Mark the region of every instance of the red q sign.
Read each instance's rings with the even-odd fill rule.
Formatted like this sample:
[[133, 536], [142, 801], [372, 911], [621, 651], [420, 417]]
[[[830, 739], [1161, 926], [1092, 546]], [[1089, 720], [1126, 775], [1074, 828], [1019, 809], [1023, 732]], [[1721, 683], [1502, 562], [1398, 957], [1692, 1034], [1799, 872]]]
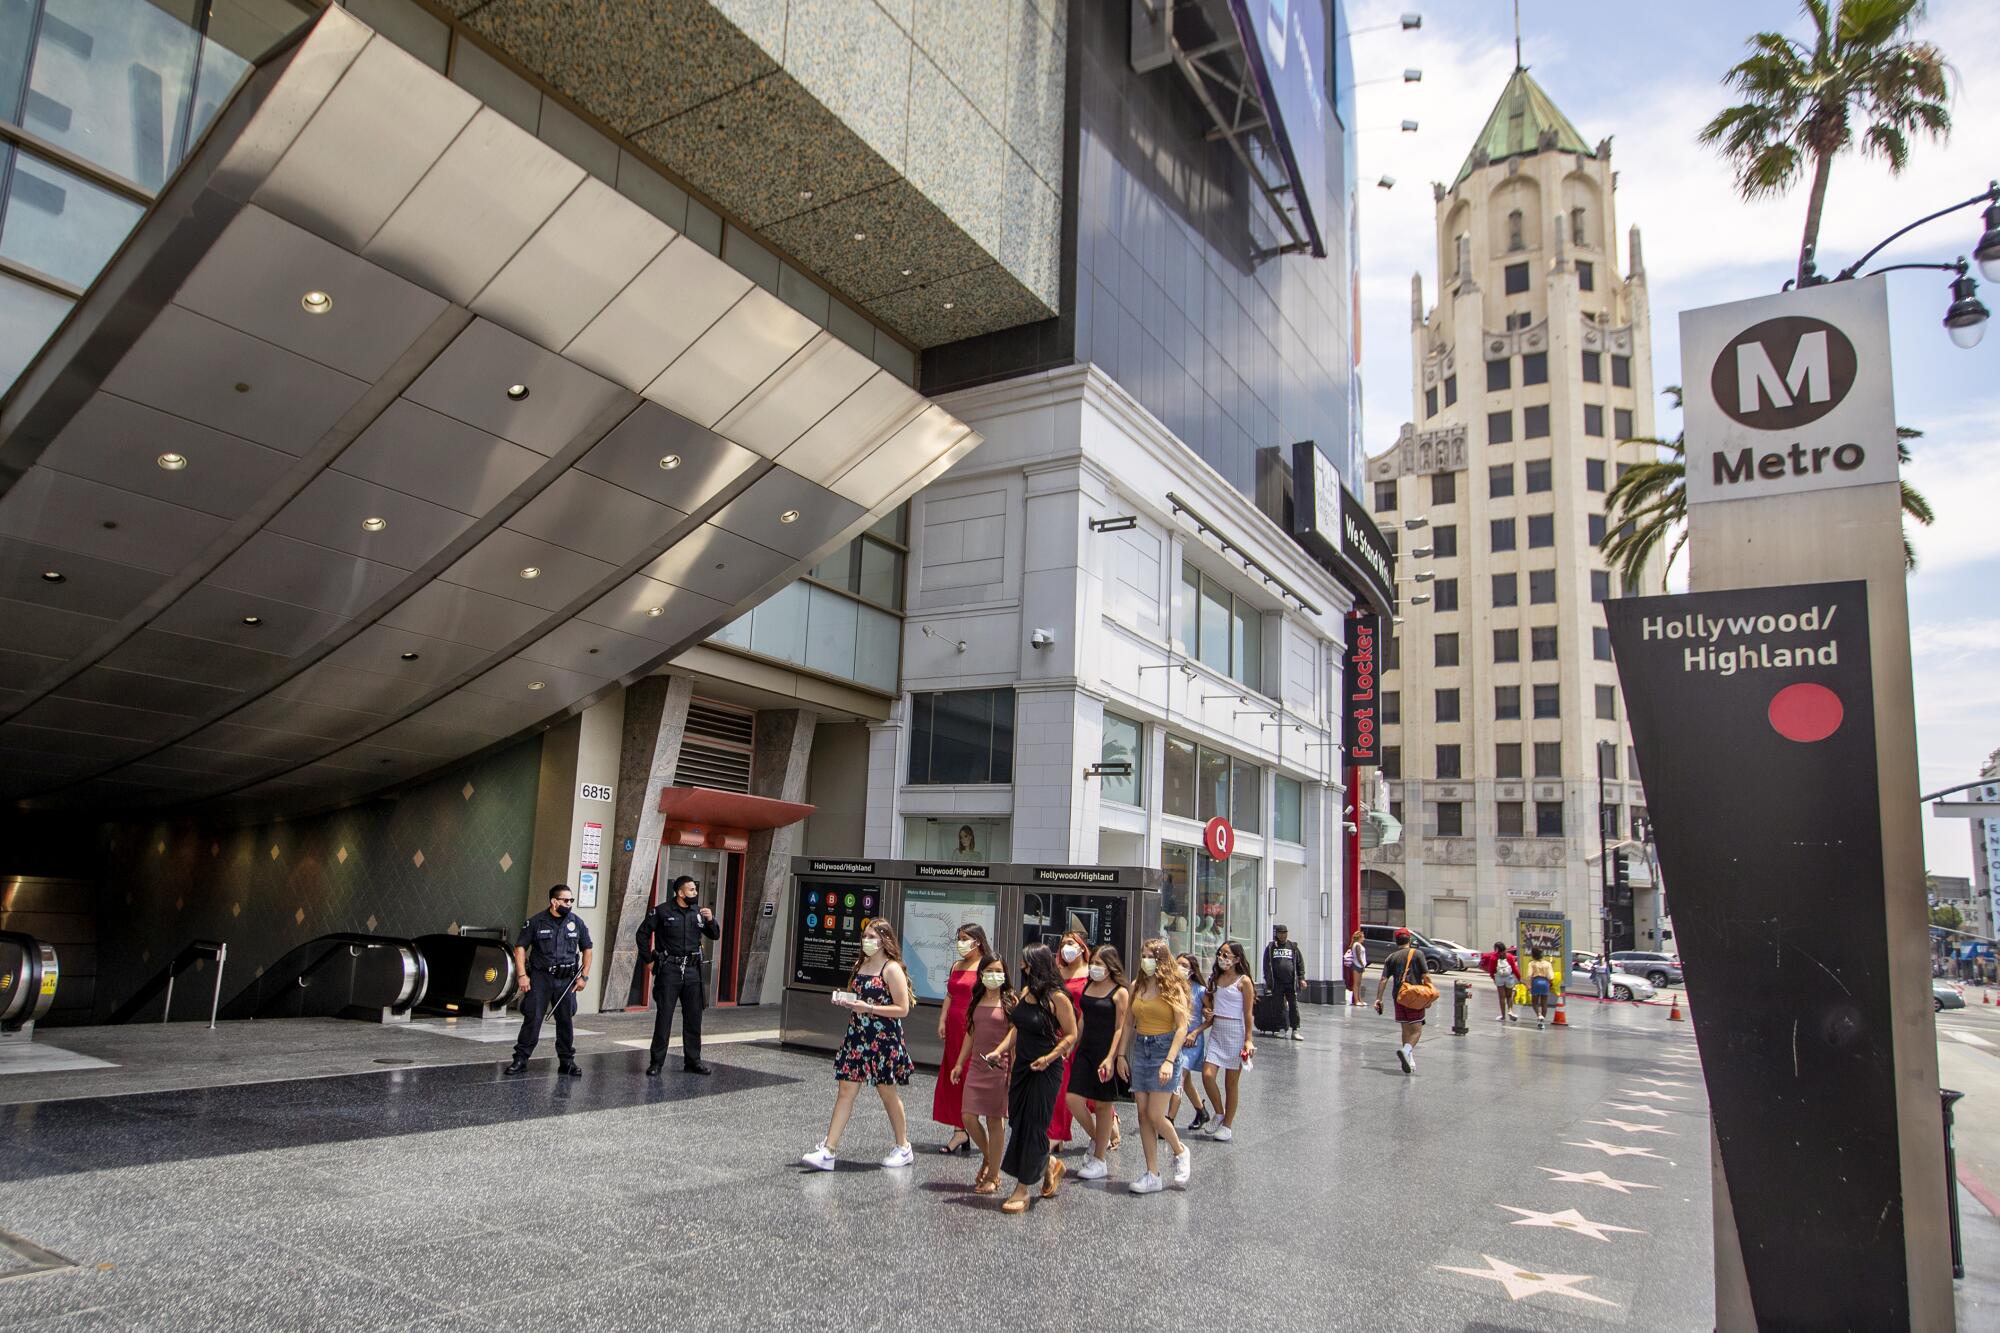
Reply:
[[1207, 821], [1204, 832], [1204, 845], [1210, 857], [1216, 860], [1226, 860], [1233, 852], [1235, 837], [1234, 829], [1225, 818], [1219, 816]]

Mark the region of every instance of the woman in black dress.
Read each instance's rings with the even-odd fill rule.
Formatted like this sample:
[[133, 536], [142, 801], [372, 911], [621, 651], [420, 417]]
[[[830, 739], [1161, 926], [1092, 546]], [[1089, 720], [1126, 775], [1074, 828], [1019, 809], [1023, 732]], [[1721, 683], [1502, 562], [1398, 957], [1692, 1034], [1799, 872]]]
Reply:
[[1011, 1051], [1014, 1056], [1008, 1099], [1009, 1138], [1000, 1168], [1018, 1182], [1001, 1209], [1018, 1215], [1028, 1209], [1030, 1182], [1041, 1180], [1041, 1198], [1055, 1197], [1064, 1165], [1050, 1154], [1048, 1125], [1060, 1093], [1064, 1056], [1075, 1046], [1078, 1035], [1077, 1019], [1050, 949], [1037, 945], [1024, 952], [1020, 989], [1004, 999], [1011, 1027], [997, 1048], [981, 1057], [991, 1066]]
[[1105, 944], [1094, 951], [1081, 1004], [1079, 1041], [1066, 1093], [1073, 1118], [1090, 1130], [1090, 1146], [1078, 1175], [1079, 1180], [1104, 1179], [1107, 1175], [1106, 1150], [1116, 1146], [1117, 1102], [1130, 1098], [1129, 1073], [1123, 1053], [1130, 997], [1118, 949]]

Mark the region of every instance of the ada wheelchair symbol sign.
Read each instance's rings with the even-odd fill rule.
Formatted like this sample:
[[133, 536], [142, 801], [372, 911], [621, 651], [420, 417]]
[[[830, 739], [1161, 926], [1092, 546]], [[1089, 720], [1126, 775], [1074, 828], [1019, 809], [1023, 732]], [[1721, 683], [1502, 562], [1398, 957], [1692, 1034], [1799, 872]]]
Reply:
[[1748, 498], [1896, 481], [1899, 474], [1890, 362], [1885, 278], [1877, 276], [1682, 312], [1682, 360], [1687, 383], [1685, 403], [1687, 490], [1689, 503]]

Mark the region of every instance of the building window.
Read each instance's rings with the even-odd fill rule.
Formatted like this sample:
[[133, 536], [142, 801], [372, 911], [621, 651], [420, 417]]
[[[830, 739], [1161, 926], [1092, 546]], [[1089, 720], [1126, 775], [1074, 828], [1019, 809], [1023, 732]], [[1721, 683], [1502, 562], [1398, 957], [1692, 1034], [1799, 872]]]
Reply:
[[[1495, 686], [1495, 720], [1520, 720], [1521, 714], [1520, 687], [1515, 685]], [[1511, 635], [1515, 631], [1506, 631]]]
[[1524, 330], [1528, 328], [1533, 320], [1529, 312], [1509, 313], [1505, 318], [1505, 330], [1509, 332]]
[[1401, 746], [1388, 745], [1382, 748], [1381, 768], [1383, 776], [1388, 780], [1395, 781], [1402, 779]]
[[1610, 575], [1607, 571], [1599, 570], [1592, 570], [1590, 576], [1591, 600], [1595, 603], [1602, 603], [1609, 599], [1610, 592]]
[[1381, 721], [1386, 725], [1400, 724], [1400, 691], [1383, 691], [1380, 696]]
[[1552, 719], [1560, 716], [1559, 701], [1559, 686], [1555, 684], [1537, 684], [1532, 687], [1533, 707], [1533, 717], [1537, 719]]
[[1493, 631], [1494, 637], [1494, 659], [1496, 663], [1513, 663], [1519, 661], [1519, 633], [1517, 629], [1497, 629]]
[[1515, 492], [1515, 483], [1514, 470], [1511, 464], [1489, 466], [1489, 498], [1500, 498], [1512, 496]]
[[[1525, 248], [1524, 235], [1524, 215], [1521, 209], [1513, 209], [1508, 214], [1508, 227], [1509, 249], [1514, 252]], [[1525, 277], [1527, 265], [1518, 265]]]
[[1528, 544], [1531, 549], [1552, 547], [1554, 543], [1554, 515], [1530, 515], [1527, 520]]
[[1631, 357], [1614, 354], [1611, 359], [1612, 377], [1612, 382], [1615, 387], [1631, 388]]
[[1262, 665], [1263, 614], [1241, 598], [1234, 597], [1216, 581], [1200, 573], [1191, 562], [1184, 562], [1180, 590], [1182, 599], [1180, 610], [1184, 649], [1199, 662], [1261, 693], [1264, 688]]
[[1188, 819], [1196, 818], [1196, 747], [1194, 743], [1169, 733], [1163, 735], [1164, 749], [1162, 805], [1164, 813]]
[[1434, 699], [1435, 713], [1435, 720], [1440, 723], [1457, 722], [1461, 720], [1460, 707], [1460, 693], [1457, 688], [1436, 690]]
[[1556, 575], [1553, 569], [1529, 571], [1529, 604], [1553, 604], [1556, 600]]
[[1522, 415], [1524, 439], [1548, 438], [1550, 431], [1550, 410], [1548, 404], [1524, 407]]
[[1606, 530], [1606, 520], [1605, 515], [1594, 513], [1587, 516], [1587, 526], [1588, 540], [1591, 546], [1598, 546], [1604, 541]]
[[1531, 494], [1552, 491], [1552, 461], [1547, 459], [1529, 461], [1525, 464], [1526, 482], [1526, 492]]
[[1588, 383], [1602, 383], [1602, 354], [1594, 351], [1587, 351], [1581, 354], [1582, 380]]
[[1460, 661], [1459, 638], [1456, 633], [1440, 633], [1435, 636], [1434, 646], [1435, 662], [1436, 667], [1457, 667]]
[[1606, 462], [1600, 459], [1586, 459], [1585, 464], [1587, 490], [1595, 492], [1604, 492], [1606, 488]]
[[[1649, 820], [1646, 807], [1642, 805], [1628, 806], [1628, 836], [1637, 839], [1645, 839], [1649, 832]], [[1634, 768], [1629, 770], [1636, 779], [1638, 771]]]
[[1559, 801], [1537, 801], [1536, 806], [1536, 836], [1541, 837], [1563, 837], [1563, 804]]
[[1524, 836], [1524, 806], [1522, 802], [1499, 802], [1496, 808], [1497, 815], [1496, 836], [1504, 838], [1520, 838]]
[[1383, 668], [1386, 672], [1400, 669], [1400, 639], [1392, 634], [1386, 640]]
[[1292, 844], [1303, 844], [1303, 786], [1298, 780], [1277, 774], [1274, 778], [1274, 819], [1273, 838]]
[[1427, 418], [1436, 416], [1438, 408], [1438, 389], [1434, 386], [1425, 390], [1425, 413]]
[[1522, 764], [1523, 760], [1522, 745], [1518, 742], [1504, 742], [1496, 744], [1496, 777], [1502, 779], [1520, 779], [1523, 775]]
[[1101, 759], [1105, 764], [1130, 763], [1131, 773], [1124, 777], [1106, 775], [1101, 778], [1101, 794], [1103, 799], [1130, 806], [1143, 806], [1143, 781], [1145, 762], [1142, 725], [1137, 721], [1107, 711], [1104, 716], [1101, 746]]
[[1524, 294], [1529, 291], [1529, 266], [1525, 263], [1507, 265], [1504, 274], [1504, 290], [1506, 295]]
[[1616, 438], [1622, 441], [1634, 438], [1634, 419], [1632, 410], [1622, 408], [1614, 409], [1614, 431]]
[[1455, 801], [1436, 802], [1437, 820], [1436, 836], [1442, 838], [1458, 838], [1463, 836], [1463, 803]]
[[1587, 261], [1577, 261], [1576, 268], [1579, 291], [1594, 291], [1594, 268], [1592, 263]]
[[1015, 696], [1012, 688], [913, 694], [912, 699], [912, 724], [908, 782], [912, 784], [1000, 784], [1011, 783]]
[[1163, 811], [1169, 815], [1205, 821], [1219, 816], [1230, 819], [1241, 830], [1257, 833], [1261, 828], [1261, 771], [1255, 767], [1210, 748], [1169, 733], [1164, 736]]
[[822, 584], [837, 588], [883, 608], [899, 611], [903, 608], [905, 547], [903, 524], [907, 517], [907, 507], [899, 507], [870, 530], [808, 570], [807, 577]]
[[1558, 656], [1558, 629], [1553, 626], [1539, 626], [1530, 628], [1530, 661], [1556, 661]]
[[1596, 714], [1598, 720], [1617, 721], [1617, 688], [1612, 685], [1596, 685], [1595, 690]]
[[1455, 374], [1446, 377], [1443, 382], [1443, 400], [1446, 407], [1454, 405], [1457, 400], [1457, 392], [1456, 379]]
[[1454, 503], [1456, 497], [1455, 472], [1440, 472], [1432, 475], [1430, 479], [1432, 504], [1437, 505]]
[[1627, 755], [1628, 771], [1636, 776], [1639, 772], [1639, 768], [1636, 757], [1636, 749], [1628, 746], [1626, 751]]
[[1440, 744], [1435, 747], [1435, 777], [1439, 779], [1459, 779], [1462, 775], [1460, 746], [1453, 744]]
[[1486, 363], [1486, 386], [1489, 393], [1511, 389], [1511, 361], [1507, 359], [1491, 360]]
[[1522, 386], [1530, 386], [1546, 384], [1548, 380], [1548, 371], [1547, 354], [1543, 352], [1523, 354], [1522, 361]]
[[1600, 626], [1592, 628], [1593, 659], [1600, 661], [1613, 661], [1612, 647], [1608, 629]]
[[1494, 608], [1512, 607], [1518, 605], [1518, 577], [1515, 573], [1492, 574], [1492, 592], [1491, 601]]
[[1615, 804], [1599, 806], [1599, 818], [1600, 828], [1605, 838], [1614, 839], [1619, 836], [1620, 818], [1620, 807]]
[[1452, 558], [1457, 556], [1456, 529], [1455, 525], [1434, 525], [1431, 531], [1433, 555], [1438, 558]]
[[1231, 823], [1239, 830], [1255, 833], [1262, 832], [1262, 769], [1239, 759], [1231, 759], [1231, 795], [1229, 809]]
[[1561, 776], [1561, 749], [1560, 742], [1536, 742], [1533, 747], [1534, 775], [1538, 778], [1557, 778]]
[[1579, 205], [1571, 210], [1571, 218], [1572, 240], [1573, 244], [1580, 247], [1586, 245], [1585, 216], [1585, 209]]
[[1391, 512], [1397, 508], [1397, 489], [1395, 481], [1382, 481], [1375, 484], [1375, 500], [1374, 507], [1377, 512]]
[[1586, 436], [1603, 438], [1605, 432], [1604, 407], [1596, 404], [1584, 404], [1584, 432]]
[[1512, 414], [1509, 410], [1487, 413], [1487, 432], [1489, 444], [1501, 444], [1511, 442], [1513, 438]]
[[1456, 578], [1436, 580], [1434, 584], [1434, 609], [1438, 612], [1456, 612], [1459, 608], [1459, 587]]

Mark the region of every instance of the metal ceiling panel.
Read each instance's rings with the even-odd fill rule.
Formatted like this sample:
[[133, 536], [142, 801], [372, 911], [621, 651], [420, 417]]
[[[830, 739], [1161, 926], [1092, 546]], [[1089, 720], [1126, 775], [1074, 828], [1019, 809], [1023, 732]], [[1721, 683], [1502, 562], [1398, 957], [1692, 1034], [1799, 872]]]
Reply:
[[877, 371], [863, 386], [831, 410], [792, 444], [775, 457], [780, 466], [822, 486], [829, 484], [925, 410], [927, 399], [886, 371]]
[[564, 355], [637, 393], [643, 390], [752, 288], [752, 280], [708, 253], [695, 242], [682, 236], [667, 246], [564, 348]]
[[183, 680], [163, 678], [104, 666], [91, 666], [55, 689], [53, 696], [116, 704], [193, 717], [203, 715], [243, 698], [243, 691]]
[[834, 492], [871, 510], [963, 442], [971, 429], [940, 407], [931, 406], [830, 485]]
[[659, 504], [591, 475], [572, 470], [564, 473], [506, 522], [509, 529], [578, 551], [613, 565], [623, 564], [641, 551], [658, 546], [686, 516], [682, 511]]
[[361, 52], [253, 197], [255, 202], [349, 249], [358, 250], [368, 242], [479, 110], [478, 100], [384, 38], [374, 38]]
[[[365, 257], [467, 307], [584, 178], [585, 171], [490, 107], [482, 107], [361, 251]], [[494, 182], [505, 182], [505, 189], [493, 189]]]
[[378, 623], [365, 629], [323, 659], [327, 663], [419, 682], [433, 688], [457, 677], [488, 660], [488, 650]]
[[407, 576], [403, 570], [265, 530], [254, 534], [204, 581], [223, 588], [290, 603], [342, 617], [352, 617], [397, 586]]
[[676, 237], [673, 229], [596, 177], [587, 177], [507, 263], [472, 304], [474, 311], [550, 348], [563, 348]]
[[676, 645], [685, 642], [702, 628], [726, 618], [732, 605], [641, 575], [635, 575], [577, 615], [579, 620], [628, 632], [660, 643]]
[[547, 460], [541, 455], [403, 398], [392, 403], [333, 463], [334, 469], [474, 516], [483, 515], [529, 479]]
[[821, 332], [774, 374], [727, 414], [716, 427], [718, 433], [774, 460], [808, 430], [862, 386], [877, 369], [872, 362], [828, 332]]
[[[206, 582], [188, 590], [151, 622], [152, 627], [177, 634], [246, 648], [290, 658], [312, 647], [348, 621], [289, 602], [247, 594]], [[255, 623], [245, 623], [247, 617], [255, 617]]]
[[204, 751], [218, 752], [260, 760], [296, 763], [316, 757], [328, 744], [326, 740], [293, 732], [276, 731], [226, 721], [213, 724], [188, 737], [186, 744]]
[[428, 754], [395, 749], [366, 741], [333, 753], [318, 761], [313, 767], [318, 770], [345, 769], [366, 773], [376, 778], [402, 779], [437, 766], [437, 757]]
[[491, 697], [513, 704], [532, 698], [540, 702], [542, 715], [546, 716], [608, 683], [612, 677], [589, 675], [517, 657], [502, 663], [464, 687], [463, 692]]
[[547, 618], [543, 609], [453, 583], [430, 582], [382, 618], [381, 625], [418, 632], [492, 651], [508, 646], [540, 625]]
[[553, 711], [541, 702], [538, 694], [525, 694], [504, 703], [489, 696], [460, 690], [435, 701], [411, 717], [411, 721], [479, 738], [477, 744], [468, 748], [481, 748], [493, 739], [511, 734]]
[[279, 655], [146, 628], [137, 632], [100, 660], [104, 667], [162, 678], [235, 689], [256, 688], [287, 668], [289, 660]]
[[518, 654], [522, 659], [568, 669], [583, 675], [622, 677], [638, 670], [665, 653], [659, 642], [579, 620], [571, 620], [558, 627]]
[[762, 586], [797, 563], [782, 553], [710, 524], [706, 524], [673, 546], [642, 571], [647, 577], [707, 596], [733, 608], [752, 590]]
[[0, 688], [25, 692], [62, 665], [63, 659], [56, 656], [24, 652], [13, 649], [0, 649]]
[[255, 701], [231, 714], [228, 720], [233, 724], [265, 730], [287, 732], [321, 740], [351, 741], [380, 727], [389, 720], [386, 714], [311, 703], [299, 699], [270, 696]]
[[[219, 518], [39, 466], [30, 469], [0, 500], [0, 535], [15, 537], [31, 543], [170, 574], [190, 565], [228, 526]], [[67, 578], [68, 570], [59, 562], [52, 567]]]
[[690, 513], [704, 505], [760, 461], [755, 454], [653, 402], [642, 402], [638, 409], [622, 421], [578, 462], [577, 468], [681, 512]]
[[752, 289], [646, 388], [645, 396], [704, 426], [714, 427], [725, 415], [820, 332], [811, 320], [763, 289]]
[[[343, 473], [327, 471], [318, 476], [267, 523], [267, 530], [398, 568], [415, 570], [430, 560], [473, 523], [467, 515]], [[370, 531], [362, 525], [373, 517], [385, 521], [380, 530]]]
[[[255, 207], [243, 209], [175, 296], [178, 305], [371, 383], [386, 374], [397, 359], [449, 305], [442, 297], [404, 281], [342, 248]], [[322, 310], [308, 309], [304, 299], [309, 291], [324, 294], [331, 302]]]
[[[26, 603], [112, 619], [120, 618], [132, 611], [168, 579], [165, 574], [58, 550], [48, 545], [0, 537], [0, 596]], [[60, 584], [47, 581], [41, 575], [52, 570], [65, 576]]]
[[157, 743], [170, 740], [186, 729], [187, 717], [118, 705], [50, 696], [42, 699], [20, 713], [16, 719], [25, 725]]
[[367, 389], [369, 384], [183, 308], [168, 305], [106, 379], [103, 390], [294, 455], [302, 454], [322, 438]]
[[[258, 502], [298, 461], [288, 454], [109, 394], [98, 393], [77, 414], [39, 461], [43, 466], [228, 519], [236, 519]], [[173, 453], [187, 461], [180, 470], [166, 470], [157, 460]]]
[[[549, 457], [571, 444], [582, 430], [605, 411], [624, 401], [636, 406], [638, 400], [610, 382], [488, 321], [474, 320], [407, 390], [407, 398]], [[517, 384], [528, 390], [527, 397], [510, 398], [508, 390]]]
[[150, 743], [135, 737], [120, 737], [28, 726], [18, 722], [0, 723], [0, 748], [43, 753], [91, 761], [91, 767], [126, 759], [146, 749]]
[[40, 653], [69, 658], [91, 646], [115, 626], [115, 621], [62, 610], [39, 604], [0, 598], [0, 632], [5, 634], [8, 642], [30, 647]]
[[836, 496], [791, 472], [773, 467], [714, 515], [714, 525], [798, 559], [810, 556], [865, 514], [862, 506]]
[[372, 736], [371, 743], [391, 749], [431, 756], [433, 765], [441, 759], [455, 759], [486, 744], [486, 737], [457, 728], [447, 728], [412, 718], [397, 723]]
[[[494, 531], [438, 577], [444, 580], [553, 611], [563, 608], [611, 574], [615, 566], [503, 527]], [[538, 572], [532, 577], [522, 577], [522, 571], [532, 568]]]
[[[143, 761], [121, 771], [121, 776], [152, 778], [176, 773], [225, 780], [232, 782], [267, 774], [279, 761], [252, 755], [235, 754], [181, 743], [147, 755]], [[210, 783], [211, 789], [225, 783]]]
[[394, 715], [408, 708], [432, 688], [424, 682], [321, 662], [276, 686], [270, 693], [276, 697], [335, 707]]

